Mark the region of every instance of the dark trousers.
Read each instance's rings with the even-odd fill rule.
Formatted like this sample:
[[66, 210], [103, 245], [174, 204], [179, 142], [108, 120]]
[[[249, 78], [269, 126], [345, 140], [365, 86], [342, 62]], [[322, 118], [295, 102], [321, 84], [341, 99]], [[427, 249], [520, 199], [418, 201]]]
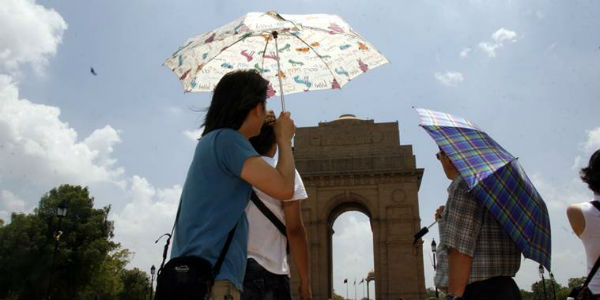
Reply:
[[520, 290], [512, 278], [507, 276], [498, 276], [500, 277], [495, 277], [485, 280], [471, 283], [466, 286], [465, 291], [463, 295], [463, 299], [468, 300], [474, 299], [489, 300], [507, 300], [511, 299], [520, 300], [521, 298]]
[[248, 259], [244, 281], [244, 289], [241, 295], [241, 300], [291, 300], [291, 295], [290, 290], [289, 279], [287, 275], [280, 275], [271, 273], [265, 269], [253, 259]]

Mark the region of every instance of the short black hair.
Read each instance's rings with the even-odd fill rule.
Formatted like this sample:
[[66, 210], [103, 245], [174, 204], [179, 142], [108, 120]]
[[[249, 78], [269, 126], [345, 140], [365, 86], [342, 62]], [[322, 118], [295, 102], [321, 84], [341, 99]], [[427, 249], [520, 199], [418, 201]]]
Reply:
[[230, 128], [235, 130], [239, 129], [248, 115], [249, 111], [261, 103], [265, 105], [266, 101], [268, 81], [263, 78], [257, 71], [251, 69], [249, 70], [241, 70], [230, 72], [223, 76], [215, 88], [210, 106], [207, 112], [203, 126], [204, 126], [203, 136], [214, 130], [222, 128]]
[[583, 182], [587, 183], [589, 188], [596, 194], [600, 194], [600, 148], [594, 152], [590, 158], [588, 166], [582, 169], [581, 170], [580, 175]]
[[256, 136], [249, 139], [250, 142], [256, 151], [261, 155], [266, 155], [275, 143], [276, 141], [273, 126], [265, 123], [261, 128], [260, 134]]

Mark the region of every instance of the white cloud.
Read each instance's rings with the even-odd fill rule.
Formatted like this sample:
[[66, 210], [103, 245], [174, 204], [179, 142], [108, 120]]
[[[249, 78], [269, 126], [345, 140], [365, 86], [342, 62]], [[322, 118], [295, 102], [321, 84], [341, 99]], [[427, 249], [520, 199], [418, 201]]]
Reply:
[[485, 52], [489, 57], [496, 57], [496, 50], [503, 47], [506, 42], [510, 42], [514, 43], [517, 39], [517, 33], [514, 31], [508, 30], [504, 28], [501, 28], [492, 34], [491, 38], [492, 40], [488, 42], [481, 42], [478, 44], [479, 48]]
[[123, 247], [132, 250], [135, 254], [130, 264], [147, 271], [153, 263], [157, 268], [161, 261], [164, 240], [155, 245], [154, 241], [161, 235], [171, 231], [174, 222], [182, 188], [179, 184], [170, 188], [158, 189], [151, 185], [147, 179], [135, 175], [129, 181], [125, 191], [128, 202], [121, 211], [111, 214], [115, 224], [115, 239], [121, 243]]
[[501, 28], [492, 34], [492, 39], [497, 43], [502, 43], [506, 41], [508, 41], [515, 42], [517, 36], [516, 32], [508, 30], [504, 28]]
[[8, 190], [0, 190], [0, 219], [3, 219], [5, 222], [9, 220], [9, 217], [12, 212], [25, 212], [25, 201], [21, 199], [10, 191]]
[[600, 149], [600, 126], [595, 128], [587, 131], [587, 136], [585, 141], [581, 145], [580, 143], [581, 154], [575, 157], [574, 162], [571, 168], [574, 170], [578, 170], [583, 167], [587, 165], [590, 157], [592, 153], [599, 149]]
[[201, 135], [204, 129], [204, 127], [201, 127], [201, 128], [193, 130], [185, 130], [183, 133], [184, 135], [192, 141], [197, 142]]
[[[366, 215], [356, 212], [349, 212], [341, 215], [337, 218], [333, 226], [334, 232], [332, 239], [333, 251], [332, 255], [333, 259], [333, 287], [337, 294], [345, 296], [345, 284], [343, 284], [343, 279], [348, 278], [350, 290], [349, 295], [351, 299], [354, 298], [353, 280], [357, 278], [357, 299], [361, 298], [363, 285], [359, 285], [359, 281], [366, 276], [369, 271], [374, 269], [373, 240], [369, 219]], [[372, 297], [376, 291], [371, 289], [370, 293]]]
[[439, 81], [444, 85], [449, 86], [456, 86], [460, 83], [464, 81], [464, 79], [463, 75], [459, 72], [452, 72], [448, 71], [444, 73], [437, 72], [434, 74], [435, 78]]
[[61, 43], [63, 34], [67, 27], [65, 20], [53, 9], [48, 9], [38, 4], [33, 0], [3, 0], [0, 10], [0, 72], [6, 72], [11, 73], [16, 72], [21, 64], [30, 63], [36, 70], [40, 71], [47, 62], [48, 58], [56, 53], [58, 45]]
[[76, 131], [60, 119], [60, 109], [53, 106], [37, 104], [25, 99], [20, 99], [17, 87], [10, 77], [5, 75], [0, 75], [0, 142], [0, 164], [2, 168], [0, 177], [12, 179], [20, 182], [25, 186], [33, 185], [48, 188], [62, 183], [83, 184], [91, 184], [97, 182], [117, 182], [124, 171], [121, 167], [114, 167], [115, 160], [109, 156], [113, 153], [113, 146], [120, 142], [118, 132], [109, 125], [101, 129], [96, 130], [83, 141], [79, 141]]
[[467, 48], [462, 49], [460, 53], [460, 57], [463, 58], [465, 58], [469, 56], [470, 52], [472, 52], [472, 49], [467, 47]]
[[498, 44], [485, 42], [482, 42], [478, 45], [480, 49], [481, 49], [490, 57], [495, 57], [496, 55], [495, 51], [499, 46]]
[[600, 127], [596, 128], [588, 131], [588, 136], [586, 141], [584, 145], [584, 150], [591, 153], [599, 149], [600, 149]]

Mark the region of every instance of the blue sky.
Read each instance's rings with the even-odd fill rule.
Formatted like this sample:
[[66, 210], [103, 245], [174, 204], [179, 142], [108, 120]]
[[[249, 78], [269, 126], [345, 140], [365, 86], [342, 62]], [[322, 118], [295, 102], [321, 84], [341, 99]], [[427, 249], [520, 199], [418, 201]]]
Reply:
[[[251, 11], [275, 10], [290, 14], [321, 13], [338, 14], [392, 62], [358, 77], [341, 90], [291, 94], [285, 101], [298, 126], [314, 126], [321, 121], [330, 121], [347, 112], [378, 122], [399, 121], [401, 144], [412, 144], [418, 167], [426, 169], [419, 195], [422, 223], [429, 223], [437, 206], [445, 203], [447, 182], [435, 157], [436, 145], [420, 127], [412, 105], [460, 115], [479, 125], [519, 159], [549, 206], [553, 233], [553, 270], [558, 281], [565, 285], [568, 278], [585, 275], [584, 249], [572, 233], [565, 216], [566, 205], [589, 200], [592, 194], [577, 179], [577, 171], [600, 145], [600, 19], [600, 3], [593, 1], [418, 1], [172, 1], [58, 1], [0, 0], [0, 165], [0, 218], [8, 220], [10, 211], [31, 212], [44, 192], [61, 183], [89, 185], [98, 205], [112, 204], [117, 240], [136, 253], [130, 265], [146, 269], [159, 262], [161, 247], [152, 243], [157, 235], [169, 231], [195, 143], [193, 139], [204, 115], [198, 111], [209, 105], [210, 93], [184, 94], [174, 74], [160, 64], [188, 38], [225, 24]], [[367, 249], [342, 249], [333, 254], [341, 260], [365, 257], [355, 267], [334, 273], [335, 290], [343, 290], [343, 277], [359, 277], [372, 267], [372, 253]], [[368, 219], [356, 212], [339, 218], [340, 245], [357, 238], [368, 238]], [[524, 262], [516, 279], [521, 288], [528, 289], [538, 277], [536, 264]], [[426, 284], [432, 286], [429, 248], [425, 247]], [[434, 229], [425, 240], [426, 247], [438, 233]], [[279, 111], [278, 98], [269, 105]], [[95, 68], [99, 76], [91, 76], [89, 67]]]

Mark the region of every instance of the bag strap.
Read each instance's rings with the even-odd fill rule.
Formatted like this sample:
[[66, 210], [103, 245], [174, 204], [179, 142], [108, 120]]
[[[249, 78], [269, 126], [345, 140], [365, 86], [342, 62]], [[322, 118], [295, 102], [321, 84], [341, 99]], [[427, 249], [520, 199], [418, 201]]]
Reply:
[[[268, 218], [271, 222], [280, 232], [287, 240], [287, 232], [286, 227], [263, 202], [259, 199], [254, 190], [252, 190], [251, 196], [251, 200], [263, 214], [264, 216]], [[289, 242], [286, 247], [287, 249], [286, 250], [288, 254], [289, 252]]]
[[596, 209], [600, 210], [600, 202], [595, 200], [590, 202]]
[[[234, 235], [235, 231], [237, 227], [237, 221], [236, 223], [229, 233], [226, 241], [213, 268], [213, 277], [216, 277], [220, 270], [222, 264], [227, 253]], [[164, 236], [168, 236], [163, 252], [163, 259], [160, 267], [158, 271], [160, 273], [164, 266], [171, 238], [172, 238], [176, 225], [179, 218], [181, 207], [181, 198], [179, 204], [178, 209], [171, 233], [167, 233], [162, 236]], [[155, 243], [156, 243], [163, 237], [161, 236]]]
[[235, 231], [237, 227], [237, 221], [236, 223], [229, 233], [226, 241], [224, 246], [221, 251], [219, 256], [213, 268], [213, 273], [214, 277], [213, 278], [219, 273], [221, 267], [229, 248], [233, 238]]
[[587, 277], [585, 283], [584, 281], [583, 287], [586, 287], [591, 282], [592, 278], [598, 270], [600, 267], [600, 258], [599, 256]]

